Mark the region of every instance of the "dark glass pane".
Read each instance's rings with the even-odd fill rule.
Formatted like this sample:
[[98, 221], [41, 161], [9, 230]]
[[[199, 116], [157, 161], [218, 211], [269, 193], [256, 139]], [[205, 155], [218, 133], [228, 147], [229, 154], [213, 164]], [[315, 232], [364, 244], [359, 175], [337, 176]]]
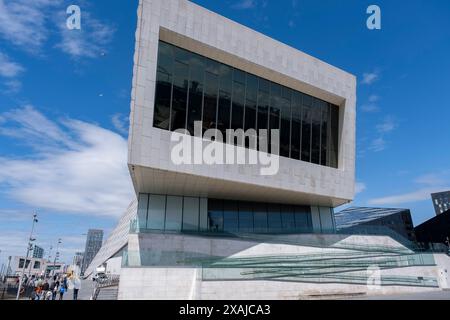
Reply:
[[312, 101], [310, 96], [304, 95], [303, 96], [302, 121], [302, 136], [301, 141], [302, 139], [301, 152], [301, 160], [309, 162], [311, 161], [311, 123], [312, 115], [311, 117], [312, 110], [311, 103]]
[[295, 217], [296, 229], [301, 232], [311, 232], [312, 230], [312, 225], [311, 210], [309, 206], [296, 206], [295, 209]]
[[219, 100], [219, 104], [217, 124], [217, 129], [221, 131], [223, 136], [223, 139], [226, 139], [226, 130], [230, 128], [230, 124], [231, 102], [231, 96], [228, 92], [220, 91]]
[[301, 130], [301, 123], [302, 119], [301, 115], [302, 105], [302, 95], [297, 92], [293, 94], [292, 111], [291, 148], [291, 158], [298, 160], [300, 160]]
[[171, 130], [184, 129], [186, 128], [186, 107], [187, 103], [188, 83], [188, 72], [189, 70], [188, 65], [175, 61], [174, 64], [174, 70], [173, 93], [172, 107], [171, 120]]
[[320, 164], [320, 149], [321, 127], [321, 109], [322, 101], [314, 98], [314, 102], [312, 116], [312, 127], [311, 158], [311, 162], [315, 164]]
[[246, 73], [240, 70], [236, 69], [234, 69], [233, 77], [233, 81], [238, 82], [241, 84], [245, 85], [246, 81]]
[[280, 155], [286, 157], [290, 157], [290, 149], [291, 127], [291, 102], [290, 91], [283, 87], [283, 96], [281, 100], [281, 116], [280, 139]]
[[328, 155], [327, 153], [328, 145], [329, 125], [328, 127], [329, 121], [329, 104], [325, 102], [322, 106], [322, 118], [321, 139], [321, 165], [326, 166], [328, 162]]
[[170, 122], [170, 108], [172, 89], [173, 58], [172, 46], [160, 41], [158, 53], [158, 61], [156, 85], [155, 100], [154, 127], [169, 130]]
[[330, 112], [330, 127], [329, 150], [329, 163], [328, 165], [334, 168], [338, 168], [338, 145], [339, 123], [339, 107], [335, 106], [336, 105], [331, 105]]
[[271, 82], [262, 78], [258, 78], [259, 82], [259, 91], [264, 91], [262, 92], [270, 93], [270, 90]]
[[158, 62], [157, 71], [162, 73], [171, 75], [173, 72], [173, 46], [169, 44], [162, 42], [159, 43], [158, 54]]
[[220, 65], [219, 73], [220, 81], [220, 90], [225, 91], [223, 92], [231, 93], [232, 89], [232, 84], [233, 70], [231, 67], [221, 64], [223, 65]]
[[222, 200], [209, 199], [208, 202], [208, 222], [209, 230], [215, 232], [219, 232], [223, 231], [223, 204]]
[[[272, 82], [271, 88], [270, 99], [269, 128], [271, 130], [275, 130], [273, 129], [280, 130], [280, 124], [281, 102], [281, 86]], [[269, 131], [269, 145], [270, 147], [272, 142], [271, 139], [271, 131]], [[270, 148], [269, 151], [271, 153], [275, 153], [275, 151]], [[279, 148], [279, 143], [277, 147]], [[279, 154], [279, 149], [278, 151]]]
[[218, 76], [208, 72], [205, 72], [205, 87], [204, 96], [203, 119], [203, 130], [205, 131], [209, 129], [215, 129], [216, 127], [217, 98], [218, 88]]
[[157, 78], [155, 98], [154, 127], [169, 130], [170, 120], [170, 107], [172, 88], [172, 77], [170, 74], [164, 73], [157, 71]]
[[[269, 115], [268, 117], [269, 108], [270, 96], [267, 92], [259, 91], [258, 96], [258, 110], [257, 123], [258, 135], [260, 135], [259, 129], [260, 130], [267, 130], [268, 128], [268, 121]], [[268, 152], [269, 148], [268, 147], [268, 140], [265, 143], [264, 149], [260, 144], [262, 142], [258, 140], [258, 150], [263, 150], [267, 152]], [[266, 134], [267, 140], [268, 138], [268, 133], [266, 133]]]
[[240, 202], [239, 205], [239, 231], [242, 232], [253, 232], [253, 228], [254, 220], [252, 207], [251, 203], [247, 202]]
[[246, 87], [246, 99], [248, 100], [255, 101], [257, 100], [258, 86], [258, 77], [248, 74], [247, 75], [246, 82], [247, 80]]
[[267, 222], [268, 224], [267, 217], [267, 208], [265, 204], [261, 203], [255, 203], [253, 204], [254, 210], [254, 232], [257, 233], [263, 233], [267, 232]]
[[188, 117], [187, 128], [192, 135], [194, 135], [194, 123], [197, 121], [202, 121], [202, 111], [203, 93], [204, 73], [205, 67], [204, 58], [198, 55], [192, 54], [190, 62], [190, 81], [189, 94], [188, 113]]
[[268, 204], [268, 220], [269, 232], [271, 232], [276, 233], [281, 231], [282, 225], [281, 220], [280, 205], [276, 204]]
[[224, 139], [226, 139], [226, 129], [229, 129], [231, 124], [231, 103], [232, 81], [232, 70], [229, 66], [222, 65], [220, 68], [220, 74], [219, 83], [220, 87], [219, 96], [219, 101], [217, 123], [217, 129], [221, 131]]
[[232, 103], [232, 116], [231, 129], [237, 130], [238, 129], [243, 129], [244, 127], [243, 123], [244, 119], [244, 115], [245, 93], [245, 86], [238, 82], [234, 82], [233, 86]]
[[221, 67], [222, 64], [216, 61], [206, 58], [206, 71], [216, 75], [220, 75], [219, 74]]
[[239, 226], [238, 213], [238, 209], [237, 202], [235, 201], [226, 201], [225, 199], [224, 204], [224, 231], [229, 232], [238, 232]]
[[295, 231], [296, 227], [295, 220], [295, 211], [293, 206], [287, 205], [283, 205], [282, 204], [281, 209], [282, 229], [292, 232]]
[[173, 47], [174, 55], [175, 60], [184, 64], [187, 64], [188, 66], [192, 53], [188, 51], [175, 46], [171, 46]]

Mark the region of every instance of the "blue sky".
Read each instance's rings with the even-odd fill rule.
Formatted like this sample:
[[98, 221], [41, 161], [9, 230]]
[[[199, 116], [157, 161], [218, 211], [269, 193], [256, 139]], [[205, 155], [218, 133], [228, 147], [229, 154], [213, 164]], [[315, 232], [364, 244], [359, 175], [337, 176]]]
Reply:
[[[133, 193], [126, 165], [126, 145], [136, 17], [137, 0], [36, 0], [0, 0], [0, 251], [0, 266], [7, 256], [25, 252], [27, 235], [31, 224], [31, 214], [37, 209], [39, 221], [36, 231], [37, 244], [47, 250], [59, 237], [63, 239], [62, 258], [69, 263], [75, 251], [83, 249], [87, 228], [101, 228], [110, 231], [131, 199]], [[196, 3], [356, 75], [358, 79], [357, 148], [357, 194], [353, 205], [411, 208], [416, 225], [434, 215], [429, 193], [450, 188], [449, 142], [450, 60], [450, 1], [425, 1], [301, 0], [274, 1], [270, 0], [197, 0]], [[82, 12], [82, 31], [70, 31], [65, 28], [66, 8], [71, 4], [80, 5]], [[382, 30], [371, 31], [366, 28], [366, 9], [371, 3], [380, 6], [382, 15]]]

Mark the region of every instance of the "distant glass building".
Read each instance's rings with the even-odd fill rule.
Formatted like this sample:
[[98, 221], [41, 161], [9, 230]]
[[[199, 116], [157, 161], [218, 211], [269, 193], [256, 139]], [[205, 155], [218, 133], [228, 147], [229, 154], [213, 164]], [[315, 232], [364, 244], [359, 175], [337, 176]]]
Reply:
[[95, 256], [98, 252], [102, 246], [103, 240], [103, 230], [91, 229], [89, 229], [88, 232], [87, 237], [84, 254], [82, 266], [82, 274], [90, 264]]
[[42, 259], [44, 255], [44, 250], [43, 248], [36, 245], [35, 245], [33, 249], [33, 253], [32, 257], [38, 259]]
[[409, 209], [383, 208], [359, 207], [352, 207], [335, 214], [336, 226], [337, 230], [350, 229], [356, 229], [369, 226], [372, 227], [386, 227], [391, 229], [400, 235], [411, 241], [416, 241], [411, 214]]
[[442, 192], [431, 194], [432, 199], [436, 214], [437, 215], [441, 214], [445, 212], [450, 209], [450, 191], [444, 191], [446, 192]]
[[422, 244], [428, 248], [430, 243], [435, 243], [448, 244], [450, 237], [450, 209], [426, 221], [415, 228], [416, 237], [418, 242]]

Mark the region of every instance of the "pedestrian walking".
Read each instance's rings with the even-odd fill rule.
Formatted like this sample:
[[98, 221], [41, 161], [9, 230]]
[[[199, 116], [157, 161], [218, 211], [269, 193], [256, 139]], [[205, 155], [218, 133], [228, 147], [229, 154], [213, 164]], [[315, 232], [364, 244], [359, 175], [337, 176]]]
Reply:
[[63, 284], [61, 286], [60, 284], [59, 291], [59, 300], [63, 300], [64, 292], [65, 294], [66, 289]]
[[73, 280], [73, 300], [78, 300], [78, 293], [81, 288], [81, 280], [77, 277], [79, 276], [74, 276]]

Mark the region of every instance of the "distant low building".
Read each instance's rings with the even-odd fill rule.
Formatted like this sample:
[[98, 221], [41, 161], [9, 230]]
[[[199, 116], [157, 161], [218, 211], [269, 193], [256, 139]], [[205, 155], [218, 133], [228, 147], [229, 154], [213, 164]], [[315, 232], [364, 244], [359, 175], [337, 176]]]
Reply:
[[431, 194], [432, 199], [436, 214], [437, 215], [441, 214], [449, 210], [450, 210], [450, 191], [447, 191], [443, 192], [435, 193]]
[[432, 243], [441, 244], [448, 244], [447, 242], [450, 237], [450, 209], [446, 211], [419, 225], [415, 227], [415, 231], [417, 239], [417, 241], [427, 247]]
[[63, 263], [52, 263], [43, 258], [37, 258], [18, 256], [12, 257], [10, 267], [12, 275], [20, 276], [24, 272], [28, 276], [47, 276], [57, 274], [64, 273], [66, 269], [66, 265]]
[[366, 227], [388, 228], [407, 239], [411, 241], [416, 241], [411, 214], [409, 209], [383, 208], [359, 207], [352, 207], [335, 214], [336, 226], [337, 230], [350, 229], [356, 229]]

